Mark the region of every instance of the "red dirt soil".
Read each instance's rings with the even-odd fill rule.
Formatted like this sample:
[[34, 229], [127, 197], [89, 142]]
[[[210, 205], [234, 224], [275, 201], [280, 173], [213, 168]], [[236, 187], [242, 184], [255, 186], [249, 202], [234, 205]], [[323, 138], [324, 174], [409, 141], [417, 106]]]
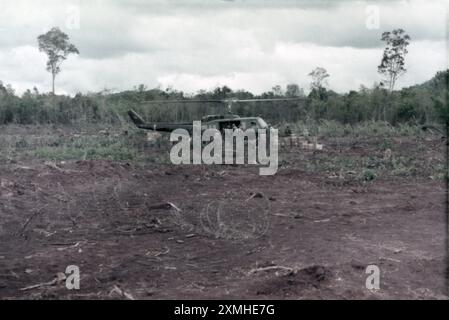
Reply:
[[[287, 298], [337, 299], [444, 298], [445, 227], [444, 184], [427, 179], [380, 178], [371, 183], [339, 182], [323, 174], [315, 174], [292, 168], [281, 168], [275, 176], [260, 177], [255, 167], [217, 166], [142, 166], [106, 161], [80, 161], [60, 164], [9, 165], [2, 167], [0, 199], [0, 299], [200, 299], [272, 299]], [[69, 265], [79, 265], [81, 277], [80, 290], [67, 290], [64, 281], [51, 281]], [[365, 288], [366, 267], [371, 264], [377, 265], [381, 271], [380, 290], [372, 291]]]

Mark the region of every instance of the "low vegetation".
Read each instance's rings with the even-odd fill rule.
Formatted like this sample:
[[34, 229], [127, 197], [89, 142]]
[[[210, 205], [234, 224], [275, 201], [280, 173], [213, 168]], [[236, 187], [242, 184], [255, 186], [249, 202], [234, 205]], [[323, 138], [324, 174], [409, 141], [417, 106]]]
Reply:
[[432, 79], [420, 85], [391, 92], [377, 86], [370, 89], [364, 87], [346, 94], [338, 94], [321, 86], [313, 89], [307, 97], [297, 85], [290, 85], [284, 90], [277, 85], [272, 91], [257, 95], [244, 91], [233, 91], [225, 86], [188, 96], [182, 92], [174, 90], [147, 89], [143, 84], [133, 90], [117, 93], [107, 91], [89, 94], [78, 94], [73, 97], [39, 93], [36, 89], [17, 96], [11, 86], [0, 84], [0, 162], [7, 163], [28, 160], [60, 161], [102, 159], [164, 164], [169, 163], [167, 136], [157, 136], [148, 142], [147, 134], [131, 125], [126, 112], [132, 108], [142, 114], [146, 119], [154, 121], [190, 121], [200, 119], [203, 115], [223, 112], [223, 105], [218, 103], [188, 103], [171, 104], [145, 103], [154, 100], [190, 99], [199, 100], [217, 100], [231, 98], [259, 98], [304, 97], [299, 101], [290, 101], [237, 104], [232, 112], [245, 116], [259, 115], [283, 132], [288, 127], [296, 135], [313, 136], [326, 145], [324, 151], [306, 155], [307, 152], [296, 152], [293, 158], [291, 150], [281, 150], [280, 161], [283, 166], [297, 167], [308, 171], [327, 174], [338, 179], [355, 179], [359, 181], [370, 182], [386, 175], [443, 179], [445, 172], [441, 135], [438, 131], [424, 132], [421, 125], [430, 123], [442, 129], [448, 121], [447, 90], [449, 71], [440, 72]]
[[393, 126], [405, 124], [445, 123], [447, 118], [447, 87], [449, 76], [449, 71], [440, 72], [433, 78], [423, 84], [391, 92], [377, 85], [372, 88], [361, 87], [358, 91], [351, 91], [346, 94], [339, 94], [323, 87], [313, 89], [307, 97], [297, 85], [290, 85], [284, 90], [279, 86], [258, 96], [246, 91], [234, 91], [224, 86], [211, 91], [201, 91], [194, 95], [187, 95], [181, 91], [154, 89], [148, 90], [143, 84], [133, 90], [116, 93], [106, 91], [92, 94], [78, 94], [73, 97], [39, 93], [37, 89], [27, 91], [18, 97], [11, 86], [0, 84], [0, 125], [11, 124], [41, 124], [76, 125], [91, 123], [116, 126], [128, 122], [126, 111], [132, 108], [141, 113], [148, 119], [154, 121], [190, 121], [199, 119], [206, 114], [212, 114], [225, 111], [223, 103], [187, 103], [171, 104], [145, 103], [154, 100], [190, 99], [195, 100], [217, 100], [231, 98], [279, 98], [304, 97], [299, 101], [282, 101], [258, 103], [253, 102], [238, 104], [233, 108], [233, 112], [243, 116], [259, 115], [275, 125], [284, 122], [329, 123], [338, 122], [339, 124], [355, 126], [360, 123], [383, 121]]

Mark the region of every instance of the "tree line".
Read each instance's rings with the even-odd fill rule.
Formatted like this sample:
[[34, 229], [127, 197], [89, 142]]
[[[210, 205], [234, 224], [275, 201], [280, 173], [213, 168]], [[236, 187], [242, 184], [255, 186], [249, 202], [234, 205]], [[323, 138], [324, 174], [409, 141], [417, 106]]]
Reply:
[[74, 43], [70, 43], [68, 35], [55, 27], [37, 38], [39, 50], [45, 53], [48, 58], [46, 67], [52, 77], [52, 93], [41, 93], [35, 88], [17, 96], [11, 86], [0, 83], [0, 125], [9, 124], [60, 124], [93, 123], [98, 122], [115, 124], [127, 121], [126, 112], [131, 108], [143, 114], [150, 121], [189, 121], [201, 119], [204, 115], [227, 112], [224, 104], [208, 102], [166, 104], [153, 102], [163, 100], [208, 100], [270, 98], [303, 98], [296, 101], [252, 102], [235, 104], [232, 111], [242, 116], [261, 116], [272, 123], [284, 122], [333, 120], [346, 124], [352, 124], [368, 121], [385, 121], [393, 124], [409, 122], [419, 124], [438, 122], [447, 123], [449, 118], [448, 103], [448, 70], [439, 72], [430, 80], [422, 84], [394, 91], [398, 79], [406, 73], [405, 60], [411, 39], [402, 28], [383, 33], [381, 39], [385, 44], [383, 55], [377, 70], [384, 80], [370, 88], [362, 86], [345, 94], [340, 94], [328, 89], [327, 80], [330, 76], [325, 68], [317, 67], [310, 72], [310, 93], [305, 95], [304, 90], [296, 84], [290, 84], [283, 88], [278, 85], [258, 96], [244, 90], [234, 91], [224, 85], [208, 91], [203, 90], [191, 96], [171, 88], [163, 90], [158, 88], [149, 89], [144, 85], [138, 85], [134, 89], [116, 93], [106, 91], [88, 94], [78, 94], [74, 97], [55, 95], [55, 78], [61, 71], [61, 64], [72, 54], [80, 54]]
[[97, 93], [83, 94], [79, 93], [73, 97], [41, 93], [36, 89], [28, 90], [20, 96], [16, 95], [11, 87], [0, 82], [0, 124], [47, 124], [108, 123], [114, 125], [128, 121], [126, 113], [131, 108], [139, 112], [147, 119], [153, 121], [188, 121], [197, 120], [208, 114], [227, 113], [226, 105], [218, 103], [184, 103], [180, 102], [175, 104], [150, 103], [155, 100], [217, 100], [233, 98], [243, 99], [254, 98], [280, 98], [303, 97], [297, 101], [256, 102], [240, 103], [233, 106], [232, 112], [244, 116], [261, 116], [272, 124], [286, 122], [331, 120], [347, 124], [354, 124], [367, 121], [386, 121], [392, 124], [403, 123], [422, 124], [426, 123], [445, 122], [447, 118], [447, 88], [449, 81], [449, 70], [439, 72], [431, 79], [422, 84], [394, 91], [390, 91], [379, 84], [369, 88], [363, 86], [344, 94], [340, 94], [321, 86], [314, 87], [307, 96], [295, 83], [283, 88], [276, 86], [271, 90], [258, 95], [242, 90], [234, 91], [225, 86], [208, 91], [201, 91], [193, 95], [187, 95], [183, 92], [171, 89], [148, 89], [143, 84], [131, 90], [115, 93], [105, 91]]

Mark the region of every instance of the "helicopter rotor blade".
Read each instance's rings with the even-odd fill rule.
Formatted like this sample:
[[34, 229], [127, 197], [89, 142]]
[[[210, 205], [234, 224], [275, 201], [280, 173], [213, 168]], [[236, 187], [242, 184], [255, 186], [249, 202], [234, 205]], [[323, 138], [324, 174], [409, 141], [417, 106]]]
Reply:
[[298, 101], [307, 100], [304, 98], [264, 98], [260, 99], [233, 99], [211, 100], [178, 100], [180, 99], [172, 100], [151, 100], [142, 102], [143, 104], [147, 104], [168, 103], [174, 103], [172, 104], [181, 103], [225, 103], [229, 104], [234, 103], [257, 102], [283, 101]]
[[148, 101], [141, 102], [144, 104], [161, 103], [222, 103], [225, 101], [221, 100], [150, 100]]
[[262, 99], [238, 99], [231, 102], [233, 102], [237, 103], [250, 102], [261, 102], [280, 101], [298, 101], [307, 100], [304, 98], [264, 98]]

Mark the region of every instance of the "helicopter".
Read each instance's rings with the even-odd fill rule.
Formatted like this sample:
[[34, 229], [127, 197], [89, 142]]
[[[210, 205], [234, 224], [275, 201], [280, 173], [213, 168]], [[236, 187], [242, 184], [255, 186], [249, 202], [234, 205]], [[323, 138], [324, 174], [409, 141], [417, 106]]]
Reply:
[[[229, 111], [225, 114], [206, 115], [201, 118], [201, 130], [211, 129], [215, 129], [224, 134], [224, 130], [229, 129], [236, 129], [238, 128], [244, 130], [249, 129], [253, 129], [256, 131], [260, 129], [268, 129], [272, 127], [262, 118], [258, 116], [246, 117], [242, 117], [232, 113], [232, 106], [238, 103], [261, 102], [290, 101], [301, 101], [306, 99], [299, 97], [295, 98], [273, 98], [251, 99], [239, 99], [235, 98], [216, 100], [151, 100], [144, 103], [163, 103], [168, 104], [191, 103], [213, 103], [226, 104]], [[167, 133], [177, 129], [184, 129], [190, 134], [192, 134], [193, 128], [193, 123], [155, 122], [145, 122], [141, 116], [131, 109], [128, 114], [134, 124], [140, 129], [150, 130], [160, 132], [165, 132]]]

